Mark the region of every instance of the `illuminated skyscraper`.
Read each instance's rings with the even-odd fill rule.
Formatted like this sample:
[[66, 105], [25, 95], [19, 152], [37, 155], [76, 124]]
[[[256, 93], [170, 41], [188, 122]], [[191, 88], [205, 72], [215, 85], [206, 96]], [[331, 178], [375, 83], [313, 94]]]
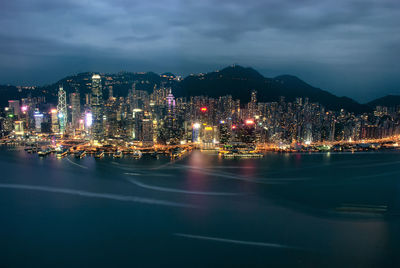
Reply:
[[199, 123], [194, 123], [192, 127], [193, 128], [192, 141], [194, 143], [198, 143], [200, 140], [200, 132], [201, 124]]
[[153, 143], [154, 138], [153, 137], [153, 121], [150, 119], [146, 118], [142, 120], [142, 141], [147, 145], [152, 145]]
[[19, 100], [10, 100], [8, 101], [9, 105], [9, 108], [14, 116], [18, 117], [19, 116], [21, 111], [20, 108], [20, 104]]
[[249, 113], [248, 116], [253, 119], [257, 112], [257, 97], [256, 99], [257, 92], [253, 90], [251, 93], [251, 99], [249, 104], [248, 105], [248, 111]]
[[175, 105], [175, 99], [171, 91], [171, 89], [169, 89], [169, 93], [166, 98], [167, 102], [168, 112], [169, 114], [174, 113]]
[[51, 128], [53, 133], [58, 133], [59, 131], [59, 122], [57, 113], [57, 109], [53, 109], [50, 111], [51, 117], [51, 126], [52, 124]]
[[80, 115], [80, 96], [79, 92], [76, 91], [76, 92], [70, 94], [71, 113], [72, 125], [72, 126], [74, 129], [79, 127], [79, 120], [81, 116]]
[[103, 137], [103, 97], [102, 90], [101, 79], [100, 75], [96, 74], [95, 73], [92, 77], [92, 86], [91, 103], [91, 107], [93, 118], [92, 131], [93, 139], [98, 141], [102, 139]]
[[57, 108], [59, 121], [60, 129], [59, 129], [62, 134], [64, 133], [66, 128], [67, 122], [67, 112], [66, 97], [66, 93], [63, 89], [63, 87], [64, 86], [60, 85], [58, 95], [58, 103]]
[[164, 119], [164, 132], [165, 138], [168, 143], [176, 143], [179, 134], [177, 130], [177, 124], [175, 112], [175, 99], [171, 91], [171, 89], [169, 89], [169, 93], [166, 98], [166, 103], [167, 113]]
[[24, 122], [22, 121], [15, 121], [14, 124], [14, 131], [16, 135], [24, 135]]
[[34, 112], [35, 126], [35, 131], [37, 132], [41, 132], [42, 122], [43, 124], [43, 114], [38, 111], [36, 111]]

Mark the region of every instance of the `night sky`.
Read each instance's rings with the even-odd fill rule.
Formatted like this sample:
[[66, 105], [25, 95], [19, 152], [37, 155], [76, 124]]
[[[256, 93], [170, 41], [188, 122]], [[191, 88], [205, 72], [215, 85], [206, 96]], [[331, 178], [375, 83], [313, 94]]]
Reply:
[[0, 0], [0, 84], [40, 85], [54, 82], [68, 75], [86, 71], [115, 72], [123, 70], [130, 71], [154, 71], [159, 73], [169, 71], [180, 75], [211, 71], [233, 64], [253, 67], [268, 77], [283, 74], [294, 74], [309, 83], [338, 95], [346, 95], [363, 102], [388, 94], [400, 94], [400, 0], [269, 0], [262, 1], [250, 0], [195, 0], [153, 0], [149, 1], [121, 0]]

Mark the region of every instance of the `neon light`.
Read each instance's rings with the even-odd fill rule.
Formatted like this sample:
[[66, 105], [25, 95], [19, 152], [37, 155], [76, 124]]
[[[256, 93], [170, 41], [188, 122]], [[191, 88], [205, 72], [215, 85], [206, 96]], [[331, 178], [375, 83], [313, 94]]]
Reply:
[[199, 129], [201, 125], [198, 123], [194, 123], [193, 126], [194, 129]]
[[244, 122], [248, 125], [250, 125], [254, 124], [254, 120], [250, 119], [249, 119]]
[[201, 107], [201, 109], [199, 109], [203, 112], [206, 112], [207, 111], [207, 107]]
[[89, 128], [92, 124], [93, 119], [92, 118], [92, 113], [86, 113], [85, 118], [87, 128], [88, 126]]

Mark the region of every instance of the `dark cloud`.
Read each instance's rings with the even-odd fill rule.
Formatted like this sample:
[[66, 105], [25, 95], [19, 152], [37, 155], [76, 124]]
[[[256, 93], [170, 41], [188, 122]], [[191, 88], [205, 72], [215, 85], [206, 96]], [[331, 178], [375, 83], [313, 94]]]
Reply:
[[135, 71], [149, 70], [177, 72], [183, 74], [208, 71], [234, 63], [253, 66], [267, 76], [283, 73], [292, 73], [317, 86], [325, 88], [340, 95], [347, 95], [363, 101], [387, 93], [400, 93], [399, 55], [400, 34], [398, 30], [400, 23], [400, 0], [252, 0], [162, 0], [147, 1], [127, 0], [63, 0], [14, 0], [0, 2], [0, 83], [45, 83], [72, 73], [91, 70], [106, 71], [118, 71], [123, 69]]
[[133, 42], [131, 43], [139, 42], [152, 41], [160, 39], [162, 36], [159, 34], [155, 34], [153, 35], [135, 36], [132, 35], [128, 36], [124, 36], [115, 38], [114, 40], [120, 42]]

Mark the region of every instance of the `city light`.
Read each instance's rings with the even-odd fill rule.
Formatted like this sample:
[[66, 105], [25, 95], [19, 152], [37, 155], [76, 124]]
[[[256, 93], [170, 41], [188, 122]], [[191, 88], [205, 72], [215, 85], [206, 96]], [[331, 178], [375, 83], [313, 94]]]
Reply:
[[[102, 94], [102, 84], [100, 75], [94, 75], [91, 84], [91, 94], [85, 94], [85, 106], [81, 106], [78, 98], [66, 106], [67, 99], [62, 86], [60, 86], [57, 105], [36, 100], [32, 103], [27, 100], [9, 100], [9, 107], [4, 107], [5, 118], [4, 123], [9, 132], [15, 129], [16, 120], [23, 120], [26, 132], [33, 131], [39, 135], [62, 134], [69, 138], [92, 142], [96, 140], [100, 143], [106, 139], [114, 139], [122, 144], [125, 138], [139, 146], [145, 145], [147, 147], [162, 145], [172, 146], [181, 145], [179, 141], [186, 141], [185, 145], [195, 143], [205, 150], [212, 144], [220, 143], [227, 146], [237, 143], [257, 145], [264, 149], [280, 149], [277, 144], [282, 143], [289, 145], [283, 150], [294, 151], [327, 151], [326, 144], [332, 145], [332, 152], [345, 150], [358, 151], [373, 149], [399, 147], [400, 135], [383, 137], [384, 133], [398, 133], [399, 129], [396, 117], [397, 111], [378, 106], [370, 117], [377, 120], [370, 120], [367, 115], [353, 116], [343, 111], [338, 117], [333, 113], [325, 114], [323, 106], [317, 103], [302, 104], [302, 98], [296, 99], [296, 104], [282, 101], [278, 103], [257, 103], [256, 98], [247, 104], [241, 104], [234, 99], [199, 97], [197, 101], [186, 102], [179, 99], [175, 105], [171, 87], [155, 87], [153, 93], [154, 99], [150, 98], [141, 90], [135, 88], [138, 99], [143, 92], [146, 97], [137, 102], [130, 99], [116, 98], [105, 100]], [[349, 120], [356, 120], [344, 126], [342, 132], [335, 131], [336, 125], [345, 123]], [[384, 139], [393, 143], [378, 144], [378, 138]], [[50, 107], [43, 113], [36, 107]], [[108, 87], [112, 87], [111, 83], [114, 79], [107, 79]], [[319, 131], [324, 128], [323, 136]], [[291, 142], [295, 138], [299, 143]], [[78, 93], [71, 93], [76, 97]], [[378, 121], [384, 117], [384, 121]], [[353, 122], [361, 122], [361, 125]]]
[[85, 118], [85, 123], [86, 127], [90, 127], [92, 124], [93, 118], [92, 113], [86, 113]]

